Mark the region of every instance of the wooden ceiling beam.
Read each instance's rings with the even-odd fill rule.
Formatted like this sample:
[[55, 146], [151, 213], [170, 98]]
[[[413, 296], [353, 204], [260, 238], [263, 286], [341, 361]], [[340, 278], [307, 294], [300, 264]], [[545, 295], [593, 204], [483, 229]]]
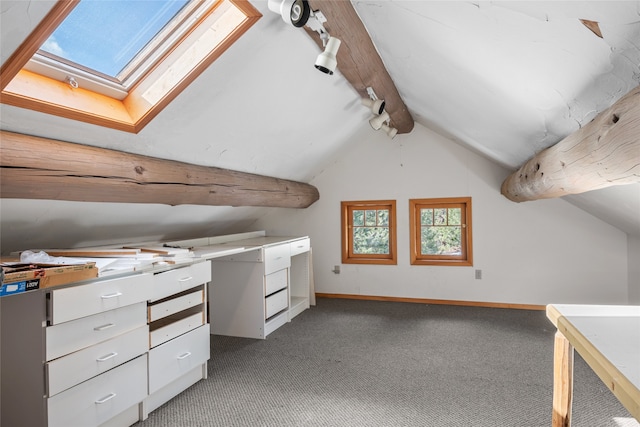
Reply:
[[289, 208], [306, 208], [319, 199], [319, 193], [316, 187], [304, 183], [225, 169], [195, 165], [77, 144], [42, 138], [4, 131], [0, 131], [0, 194], [2, 198], [62, 200], [75, 201], [133, 203], [151, 203], [171, 205], [191, 204], [196, 205], [280, 207]]
[[[315, 11], [320, 10], [327, 20], [323, 25], [330, 35], [341, 40], [341, 44], [337, 55], [337, 68], [362, 98], [369, 98], [366, 88], [371, 87], [379, 99], [384, 99], [386, 104], [385, 109], [390, 116], [392, 126], [396, 128], [399, 133], [409, 133], [413, 129], [414, 121], [409, 111], [401, 97], [365, 27], [350, 1], [346, 0], [309, 0], [310, 8]], [[322, 50], [324, 49], [318, 33], [305, 26], [305, 30]]]
[[518, 202], [572, 195], [616, 185], [640, 183], [640, 86], [638, 86], [607, 109], [598, 114], [592, 121], [559, 142], [534, 156], [503, 182], [500, 192], [510, 200]]

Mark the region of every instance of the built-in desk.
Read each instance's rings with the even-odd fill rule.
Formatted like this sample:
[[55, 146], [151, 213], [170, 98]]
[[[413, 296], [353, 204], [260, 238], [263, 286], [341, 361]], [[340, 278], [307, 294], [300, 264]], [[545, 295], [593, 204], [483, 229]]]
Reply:
[[224, 236], [176, 242], [180, 246], [189, 246], [200, 257], [211, 260], [212, 278], [209, 287], [209, 313], [211, 332], [213, 334], [263, 339], [279, 327], [290, 321], [303, 311], [309, 308], [312, 293], [311, 276], [310, 239], [306, 237], [274, 236], [266, 236], [263, 231], [229, 236]]
[[640, 421], [640, 306], [570, 305], [553, 304], [547, 306], [547, 316], [557, 328], [554, 351], [554, 382], [552, 427], [570, 427], [573, 381], [573, 350], [576, 350], [625, 407], [636, 419]]

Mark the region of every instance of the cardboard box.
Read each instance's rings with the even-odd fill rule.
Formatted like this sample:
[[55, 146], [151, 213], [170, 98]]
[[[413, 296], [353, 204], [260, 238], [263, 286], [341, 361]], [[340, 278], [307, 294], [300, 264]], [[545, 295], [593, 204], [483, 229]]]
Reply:
[[74, 265], [29, 264], [12, 263], [2, 262], [2, 277], [0, 289], [0, 296], [3, 296], [38, 289], [61, 285], [74, 282], [98, 277], [98, 268], [96, 268], [95, 263], [90, 263]]

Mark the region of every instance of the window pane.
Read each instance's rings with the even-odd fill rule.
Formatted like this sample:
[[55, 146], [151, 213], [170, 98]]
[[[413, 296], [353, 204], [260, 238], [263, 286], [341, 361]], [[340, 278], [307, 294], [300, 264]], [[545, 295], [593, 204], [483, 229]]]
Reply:
[[380, 209], [382, 210], [378, 210], [378, 221], [377, 225], [382, 226], [388, 226], [389, 224], [389, 212], [388, 210], [384, 210]]
[[88, 68], [95, 70], [115, 78], [119, 73], [135, 56], [180, 10], [189, 1], [185, 0], [109, 1], [98, 1], [82, 0], [40, 48], [45, 51]]
[[376, 210], [366, 210], [365, 217], [365, 225], [368, 226], [373, 226], [377, 225], [376, 220]]
[[448, 224], [451, 225], [461, 225], [461, 209], [459, 208], [452, 208], [448, 209], [449, 220]]
[[359, 227], [353, 229], [353, 250], [354, 254], [389, 254], [389, 229], [386, 227]]
[[443, 227], [422, 227], [421, 232], [421, 255], [460, 255], [462, 250], [461, 243], [461, 226], [445, 226]]
[[420, 210], [421, 214], [421, 225], [433, 225], [433, 209], [422, 209]]
[[364, 211], [362, 210], [354, 210], [353, 213], [353, 225], [356, 226], [363, 226], [364, 224]]
[[443, 208], [441, 209], [434, 209], [434, 224], [437, 225], [445, 225], [447, 222], [447, 218], [446, 213], [447, 215], [447, 209]]

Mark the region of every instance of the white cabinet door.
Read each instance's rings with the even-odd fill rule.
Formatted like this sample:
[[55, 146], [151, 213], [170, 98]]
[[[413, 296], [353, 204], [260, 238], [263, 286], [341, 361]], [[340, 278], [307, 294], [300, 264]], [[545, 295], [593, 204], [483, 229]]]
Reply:
[[45, 332], [46, 340], [46, 360], [49, 361], [84, 348], [112, 338], [123, 333], [146, 325], [146, 303], [142, 302], [117, 309], [48, 327]]
[[267, 275], [290, 266], [290, 245], [287, 243], [278, 245], [266, 247], [264, 249], [264, 274]]
[[209, 358], [210, 347], [209, 340], [209, 325], [206, 324], [200, 327], [166, 343], [152, 349], [149, 353], [149, 393], [151, 394], [198, 366], [206, 362]]
[[158, 300], [194, 287], [200, 285], [205, 284], [211, 280], [211, 267], [210, 262], [201, 262], [185, 267], [175, 269], [154, 275], [154, 281], [149, 299], [151, 301]]
[[288, 306], [288, 293], [287, 289], [283, 289], [283, 290], [265, 298], [265, 318], [268, 318], [287, 308]]
[[287, 287], [288, 285], [288, 269], [283, 269], [276, 272], [269, 274], [265, 276], [265, 296], [271, 295], [271, 294]]
[[48, 419], [48, 427], [91, 427], [98, 426], [132, 406], [141, 402], [147, 395], [147, 356], [141, 356], [133, 360], [103, 374], [47, 399]]
[[149, 349], [148, 338], [148, 326], [146, 325], [111, 339], [51, 361], [46, 366], [48, 393], [50, 397], [86, 380], [109, 370], [145, 353]]
[[97, 281], [89, 284], [60, 289], [52, 291], [52, 300], [51, 321], [54, 325], [94, 314], [147, 300], [152, 286], [152, 274], [137, 274], [130, 276], [108, 280]]

